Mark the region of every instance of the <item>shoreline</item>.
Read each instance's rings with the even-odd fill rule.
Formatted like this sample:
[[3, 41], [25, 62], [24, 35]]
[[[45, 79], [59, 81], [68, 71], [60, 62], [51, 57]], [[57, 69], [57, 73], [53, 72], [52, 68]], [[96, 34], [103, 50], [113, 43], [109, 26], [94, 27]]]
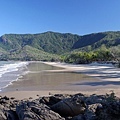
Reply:
[[23, 76], [27, 65], [29, 65], [29, 62], [25, 61], [1, 61], [0, 66], [0, 70], [1, 68], [0, 73], [0, 91], [1, 93], [2, 89], [4, 89], [8, 87], [10, 84], [11, 86], [13, 82], [18, 80], [20, 76], [21, 78], [22, 74]]
[[38, 91], [18, 91], [6, 92], [0, 93], [0, 96], [14, 97], [15, 99], [20, 100], [29, 99], [33, 99], [33, 100], [38, 98], [40, 97], [49, 96], [57, 94], [63, 94], [63, 95], [65, 94], [72, 95], [81, 93], [85, 95], [89, 95], [88, 96], [95, 94], [98, 95], [102, 95], [111, 94], [113, 91], [115, 94], [115, 96], [120, 97], [120, 93], [119, 91], [120, 89], [113, 89], [115, 90], [108, 89], [104, 89], [104, 92], [102, 89], [100, 90], [92, 92], [94, 91], [64, 91], [54, 90], [46, 91], [48, 90]]
[[[107, 88], [103, 90], [101, 86], [101, 89], [97, 89], [96, 91], [90, 90], [91, 91], [87, 90], [89, 91], [82, 90], [84, 91], [77, 90], [79, 91], [75, 90], [70, 90], [72, 91], [68, 90], [34, 90], [36, 89], [30, 90], [22, 90], [24, 91], [20, 90], [19, 92], [19, 90], [8, 92], [9, 91], [5, 92], [0, 92], [0, 95], [5, 96], [14, 97], [18, 99], [22, 99], [32, 97], [34, 99], [35, 99], [39, 96], [47, 96], [51, 94], [72, 94], [81, 93], [90, 95], [93, 94], [102, 94], [111, 93], [109, 92], [114, 91], [116, 94], [116, 96], [120, 97], [120, 92], [119, 94], [120, 89], [117, 87], [116, 86], [112, 88], [109, 88], [111, 87], [107, 85]], [[63, 69], [55, 70], [48, 70], [48, 72], [50, 71], [54, 73], [55, 72], [73, 72], [80, 73], [84, 74], [93, 78], [96, 78], [96, 75], [93, 75], [96, 73], [88, 73], [89, 70], [95, 70], [94, 66], [92, 69], [92, 67], [90, 68], [86, 68], [89, 66], [85, 65], [75, 65], [63, 63], [51, 62], [40, 62], [41, 63], [47, 64], [48, 65], [62, 68]], [[118, 77], [117, 82], [120, 79], [119, 76]], [[97, 77], [101, 80], [99, 81], [104, 81], [100, 79], [102, 78]], [[102, 66], [101, 69], [104, 69]], [[39, 63], [39, 61], [37, 61], [38, 63]], [[14, 87], [14, 82], [13, 85]], [[35, 62], [34, 60], [33, 62]], [[106, 67], [105, 69], [107, 69]]]
[[[97, 78], [101, 80], [114, 81], [120, 81], [120, 71], [118, 69], [120, 68], [116, 68], [111, 64], [98, 64], [100, 63], [92, 64], [77, 64], [79, 65], [73, 64], [62, 63], [52, 62], [43, 62], [43, 63], [54, 66], [64, 68], [63, 70], [65, 71], [69, 71], [73, 72], [80, 73], [84, 74], [88, 76]], [[109, 75], [108, 78], [107, 80], [107, 75]], [[112, 75], [112, 74], [114, 74], [113, 78]], [[106, 76], [104, 75], [105, 73], [106, 75]], [[104, 80], [103, 78], [104, 76]], [[102, 70], [99, 70], [100, 69]], [[116, 71], [117, 70], [119, 71]]]

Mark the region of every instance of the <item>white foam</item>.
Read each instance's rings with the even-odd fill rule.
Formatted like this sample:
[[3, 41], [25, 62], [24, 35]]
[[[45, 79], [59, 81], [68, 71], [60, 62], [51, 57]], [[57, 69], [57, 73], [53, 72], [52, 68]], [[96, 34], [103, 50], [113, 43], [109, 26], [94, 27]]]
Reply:
[[[7, 79], [4, 79], [2, 78], [5, 73], [7, 75], [9, 73], [13, 74], [10, 72], [16, 72], [20, 69], [18, 68], [22, 68], [25, 67], [26, 69], [26, 66], [30, 63], [28, 62], [5, 62], [5, 64], [2, 64], [0, 67], [0, 84], [1, 82], [0, 89], [1, 92], [1, 88], [2, 89], [8, 86], [9, 85], [11, 85], [13, 81], [17, 80], [17, 79], [20, 75], [19, 71], [16, 75], [15, 73], [13, 77], [16, 79], [12, 79], [12, 76], [9, 77], [8, 75]], [[5, 84], [6, 81], [6, 85], [1, 85], [4, 84]]]
[[0, 77], [2, 77], [2, 75], [9, 72], [18, 71], [18, 68], [25, 66], [29, 63], [27, 62], [14, 62], [16, 63], [6, 64], [2, 65], [4, 66], [0, 66]]

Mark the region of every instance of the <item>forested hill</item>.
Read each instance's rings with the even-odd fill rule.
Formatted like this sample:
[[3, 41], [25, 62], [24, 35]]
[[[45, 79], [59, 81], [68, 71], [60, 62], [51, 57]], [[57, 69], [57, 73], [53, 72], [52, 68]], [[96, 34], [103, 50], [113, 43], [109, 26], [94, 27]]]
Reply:
[[47, 33], [35, 34], [7, 34], [3, 35], [0, 39], [0, 47], [8, 51], [10, 50], [19, 49], [20, 49], [26, 46], [27, 45], [37, 49], [42, 50], [46, 52], [57, 54], [58, 54], [70, 51], [72, 48], [74, 44], [75, 43], [79, 40], [80, 36], [71, 34], [69, 33], [64, 34], [52, 32], [45, 32]]
[[85, 48], [85, 49], [90, 46], [91, 47], [91, 51], [92, 50], [99, 48], [103, 45], [104, 45], [108, 48], [115, 46], [116, 46], [120, 45], [120, 31], [116, 32], [107, 32], [95, 33], [87, 35], [81, 36], [81, 37], [73, 46], [74, 49], [81, 48]]
[[100, 48], [103, 45], [107, 47], [107, 48], [111, 48], [111, 47], [120, 45], [120, 33], [119, 31], [117, 32], [107, 32], [95, 33], [87, 35], [80, 36], [75, 34], [68, 33], [64, 33], [48, 32], [37, 34], [6, 34], [0, 37], [0, 56], [1, 60], [7, 59], [22, 60], [48, 60], [53, 58], [58, 58], [58, 55], [68, 52], [78, 49], [79, 50], [89, 50], [87, 49], [92, 50]]

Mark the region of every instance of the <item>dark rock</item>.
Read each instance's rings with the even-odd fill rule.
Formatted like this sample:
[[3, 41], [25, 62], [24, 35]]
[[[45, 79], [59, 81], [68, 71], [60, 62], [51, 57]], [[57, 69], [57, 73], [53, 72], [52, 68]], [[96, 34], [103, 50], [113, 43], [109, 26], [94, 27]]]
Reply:
[[32, 109], [28, 108], [27, 103], [22, 103], [16, 107], [16, 112], [18, 116], [19, 120], [39, 120], [39, 117], [34, 114], [31, 110]]
[[8, 102], [4, 99], [1, 99], [0, 102], [0, 104], [4, 104]]
[[96, 108], [97, 110], [98, 106], [100, 107], [103, 105], [99, 104], [91, 104], [93, 105], [89, 105], [84, 114], [81, 114], [72, 118], [71, 120], [96, 120], [97, 116], [96, 118]]
[[1, 99], [9, 100], [9, 97], [5, 96]]
[[70, 95], [66, 94], [62, 95], [64, 94], [55, 94], [55, 95], [47, 97], [43, 97], [40, 99], [40, 103], [43, 103], [49, 106], [51, 106], [59, 102], [64, 99], [72, 97]]
[[9, 98], [12, 99], [12, 100], [16, 98], [14, 97]]
[[17, 104], [16, 111], [19, 118], [19, 120], [64, 120], [64, 118], [62, 118], [59, 114], [52, 111], [52, 109], [51, 111], [49, 107], [44, 104], [39, 104], [35, 102], [23, 102], [25, 103], [20, 103], [18, 106]]
[[7, 120], [7, 118], [1, 109], [0, 110], [0, 120]]
[[62, 116], [74, 116], [84, 113], [86, 108], [86, 105], [83, 100], [82, 102], [81, 99], [79, 97], [73, 96], [75, 97], [64, 99], [62, 100], [51, 107], [52, 110], [58, 113]]
[[39, 102], [42, 103], [46, 104], [47, 105], [51, 105], [52, 104], [50, 100], [50, 97], [44, 97], [40, 98]]
[[90, 96], [86, 98], [85, 103], [88, 105], [98, 103], [104, 103], [105, 101], [105, 96], [103, 95], [98, 95], [92, 94], [94, 95], [90, 95]]
[[51, 96], [38, 98], [34, 100], [31, 99], [17, 100], [14, 98], [9, 98], [5, 96], [3, 98], [1, 95], [0, 100], [0, 120], [120, 120], [120, 99], [116, 97], [114, 93], [113, 92], [110, 94], [102, 95], [98, 95], [94, 94], [89, 96], [79, 93], [79, 94], [72, 95], [56, 94]]
[[102, 106], [103, 107], [98, 107], [96, 111], [96, 115], [98, 120], [120, 120], [120, 102], [110, 102], [112, 103], [107, 103]]
[[0, 99], [0, 104], [3, 105], [10, 104], [10, 99], [7, 97], [5, 96]]
[[14, 103], [12, 103], [9, 105], [11, 109], [16, 108], [16, 104]]
[[103, 106], [99, 103], [97, 103], [95, 104], [89, 105], [87, 109], [86, 110], [85, 114], [84, 115], [86, 120], [96, 120], [96, 110], [98, 107], [102, 107]]
[[29, 99], [34, 99], [31, 97], [29, 97]]
[[9, 111], [5, 111], [7, 112], [5, 113], [7, 118], [7, 120], [19, 120], [19, 119], [15, 111], [11, 110], [7, 110]]
[[82, 114], [79, 115], [74, 117], [70, 120], [86, 120], [85, 116]]

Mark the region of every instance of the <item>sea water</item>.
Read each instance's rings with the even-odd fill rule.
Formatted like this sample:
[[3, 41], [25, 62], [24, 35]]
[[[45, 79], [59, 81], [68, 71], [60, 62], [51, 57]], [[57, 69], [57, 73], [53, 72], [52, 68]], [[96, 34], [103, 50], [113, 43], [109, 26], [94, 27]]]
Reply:
[[27, 64], [28, 66], [29, 62], [13, 61], [0, 61], [0, 91], [2, 91], [2, 89], [6, 87], [11, 84], [12, 84], [12, 82], [16, 80], [23, 74], [28, 70], [26, 70], [27, 68]]

